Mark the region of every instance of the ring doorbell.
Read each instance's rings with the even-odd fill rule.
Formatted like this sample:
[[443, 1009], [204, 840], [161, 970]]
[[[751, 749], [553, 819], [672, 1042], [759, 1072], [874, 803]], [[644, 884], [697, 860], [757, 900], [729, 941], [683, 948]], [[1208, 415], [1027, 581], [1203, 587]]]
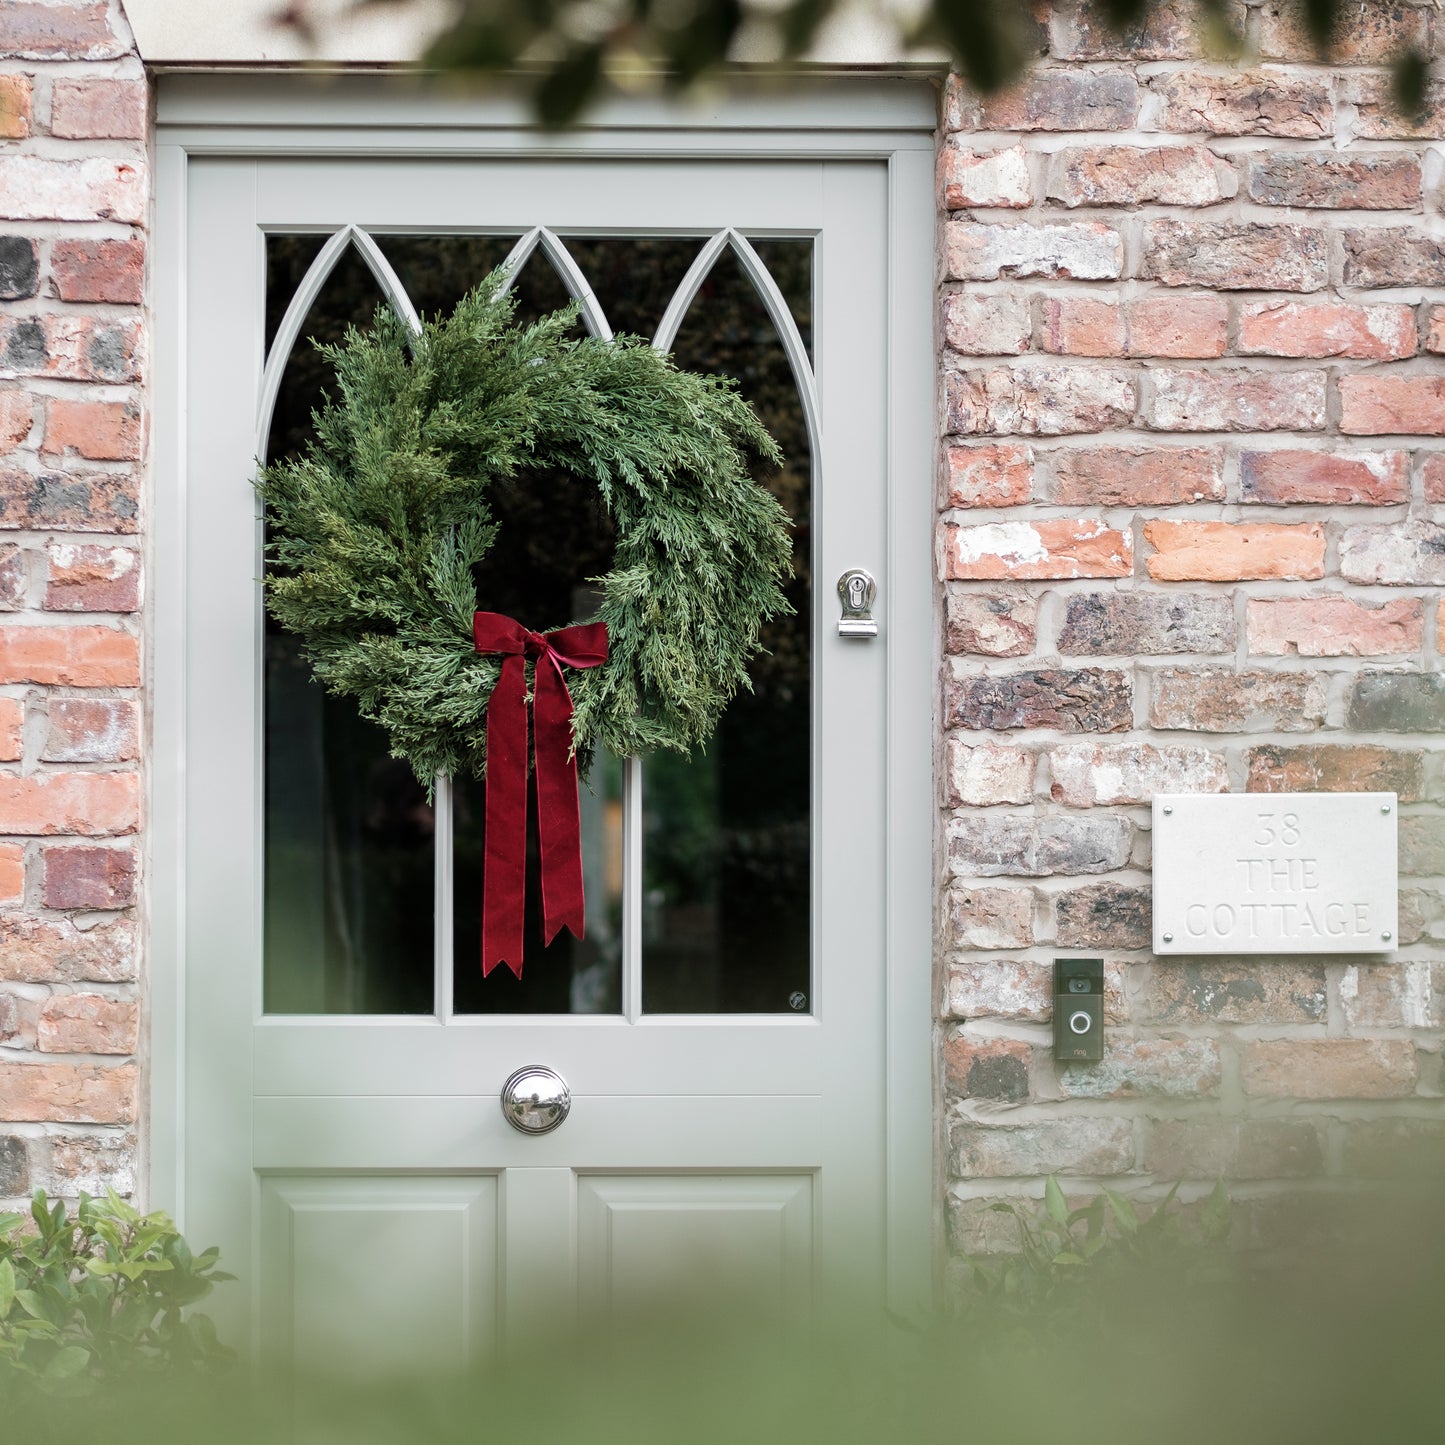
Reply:
[[1054, 1020], [1054, 1059], [1067, 1062], [1098, 1061], [1103, 1058], [1103, 959], [1055, 959]]

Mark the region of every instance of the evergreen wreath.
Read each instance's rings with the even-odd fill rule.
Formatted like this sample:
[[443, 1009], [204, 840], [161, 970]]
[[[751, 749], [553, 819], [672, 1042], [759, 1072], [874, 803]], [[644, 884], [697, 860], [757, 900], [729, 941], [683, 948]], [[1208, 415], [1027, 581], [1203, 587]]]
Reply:
[[[389, 308], [379, 307], [369, 330], [349, 327], [341, 343], [317, 347], [335, 369], [337, 397], [324, 397], [305, 455], [262, 468], [256, 481], [269, 517], [267, 604], [276, 621], [298, 635], [314, 675], [329, 691], [356, 698], [361, 714], [380, 725], [430, 793], [436, 774], [485, 776], [486, 711], [502, 660], [475, 652], [472, 614], [488, 605], [475, 575], [499, 537], [487, 497], [492, 483], [557, 466], [594, 481], [617, 534], [612, 571], [595, 579], [610, 640], [606, 665], [567, 674], [574, 704], [573, 741], [583, 769], [599, 746], [621, 756], [666, 748], [686, 753], [708, 738], [728, 700], [743, 686], [763, 621], [791, 610], [781, 590], [790, 552], [787, 514], [745, 469], [748, 448], [777, 463], [778, 448], [729, 379], [683, 372], [639, 338], [572, 339], [577, 303], [525, 326], [513, 322], [515, 303], [498, 271], [464, 297], [451, 316], [424, 321], [418, 335]], [[535, 631], [566, 624], [566, 618], [522, 618]]]

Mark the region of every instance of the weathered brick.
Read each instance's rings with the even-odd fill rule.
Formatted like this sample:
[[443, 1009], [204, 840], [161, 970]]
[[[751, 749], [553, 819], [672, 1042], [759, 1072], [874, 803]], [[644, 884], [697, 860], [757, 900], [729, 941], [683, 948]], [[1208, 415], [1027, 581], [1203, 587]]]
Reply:
[[1150, 802], [1155, 793], [1226, 792], [1229, 786], [1228, 766], [1223, 756], [1200, 747], [1156, 747], [1143, 743], [1101, 745], [1085, 744], [1060, 744], [1049, 753], [1052, 798], [1068, 807], [1088, 807]]
[[1348, 726], [1364, 731], [1445, 733], [1445, 673], [1364, 672], [1354, 678], [1346, 716]]
[[1348, 1040], [1289, 1040], [1250, 1041], [1242, 1047], [1242, 1082], [1247, 1095], [1304, 1099], [1362, 1099], [1406, 1097], [1416, 1092], [1417, 1072], [1414, 1043], [1397, 1039]]
[[1241, 732], [1304, 731], [1323, 726], [1326, 703], [1326, 677], [1315, 673], [1239, 672], [1217, 668], [1163, 669], [1151, 674], [1150, 725], [1171, 730], [1237, 733]]
[[1025, 297], [959, 292], [947, 296], [943, 309], [943, 333], [946, 346], [952, 351], [965, 355], [1015, 355], [1029, 351], [1031, 344], [1031, 321], [1029, 303]]
[[1408, 49], [1424, 50], [1426, 13], [1420, 6], [1398, 0], [1373, 0], [1368, 4], [1338, 11], [1328, 46], [1318, 51], [1304, 22], [1303, 8], [1286, 0], [1267, 0], [1260, 10], [1257, 42], [1260, 55], [1291, 61], [1326, 57], [1338, 64], [1378, 64], [1392, 61]]
[[1320, 524], [1246, 524], [1223, 522], [1174, 522], [1155, 518], [1144, 525], [1145, 538], [1156, 550], [1147, 560], [1148, 575], [1160, 581], [1275, 579], [1310, 580], [1323, 577], [1326, 538]]
[[26, 552], [21, 547], [0, 545], [0, 611], [16, 611], [25, 608], [28, 588]]
[[946, 826], [948, 866], [953, 875], [969, 877], [1019, 876], [1027, 877], [1108, 872], [1128, 864], [1135, 831], [1128, 819], [1111, 816], [1030, 816], [986, 814], [951, 818]]
[[62, 240], [54, 242], [51, 257], [51, 271], [59, 299], [71, 302], [106, 302], [138, 305], [144, 297], [145, 243], [141, 240]]
[[1429, 306], [1427, 313], [1427, 328], [1425, 342], [1425, 351], [1435, 355], [1445, 354], [1445, 306]]
[[[1100, 4], [1071, 2], [1049, 5], [1051, 54], [1057, 58], [1071, 60], [1126, 60], [1133, 61], [1196, 58], [1205, 42], [1198, 25], [1200, 11], [1185, 0], [1159, 0], [1145, 8], [1135, 21], [1122, 27], [1113, 24]], [[1234, 23], [1242, 21], [1243, 7], [1236, 4], [1221, 7]]]
[[38, 288], [39, 266], [37, 246], [33, 238], [17, 235], [0, 235], [0, 300], [14, 300], [27, 298], [36, 294]]
[[80, 139], [145, 139], [148, 111], [148, 94], [145, 80], [86, 76], [56, 79], [52, 89], [51, 132], [58, 137]]
[[980, 1098], [1000, 1102], [1019, 1102], [1029, 1096], [1030, 1061], [1035, 1049], [1028, 1043], [1004, 1039], [975, 1039], [955, 1032], [945, 1040], [943, 1047], [945, 1087], [950, 1095], [960, 1098]]
[[1058, 451], [1051, 454], [1054, 483], [1049, 500], [1066, 506], [1145, 506], [1164, 505], [1224, 499], [1223, 452], [1218, 448], [1084, 447]]
[[10, 74], [0, 76], [0, 139], [24, 139], [30, 135], [32, 121], [32, 90], [30, 78], [24, 75]]
[[1425, 815], [1402, 817], [1399, 821], [1400, 868], [1403, 873], [1422, 876], [1445, 875], [1445, 814], [1437, 812]]
[[31, 1186], [27, 1145], [23, 1138], [7, 1135], [0, 1137], [0, 1198], [17, 1199], [30, 1193]]
[[72, 1197], [81, 1192], [99, 1196], [110, 1187], [124, 1197], [134, 1194], [137, 1186], [137, 1145], [134, 1135], [118, 1137], [110, 1135], [70, 1133], [51, 1140], [48, 1166], [45, 1172], [46, 1187], [52, 1195]]
[[945, 940], [948, 946], [957, 949], [1007, 949], [1028, 947], [1033, 941], [1033, 896], [1031, 892], [1004, 888], [952, 886], [944, 894]]
[[1066, 1065], [1059, 1069], [1059, 1087], [1065, 1097], [1095, 1099], [1152, 1096], [1197, 1098], [1215, 1095], [1221, 1080], [1219, 1045], [1212, 1039], [1137, 1039], [1106, 1033], [1103, 1060], [1089, 1065]]
[[0, 1061], [0, 1122], [128, 1123], [135, 1121], [138, 1077], [135, 1065], [106, 1066]]
[[[1326, 373], [1316, 370], [1301, 370], [1284, 373], [1231, 368], [1212, 371], [1160, 368], [1152, 370], [1143, 408], [1144, 424], [1157, 431], [1217, 431], [1322, 430], [1326, 423]], [[1342, 382], [1366, 378], [1343, 378]]]
[[1423, 762], [1421, 753], [1373, 745], [1347, 744], [1308, 745], [1289, 747], [1270, 744], [1251, 748], [1246, 756], [1248, 767], [1246, 789], [1250, 792], [1335, 792], [1390, 791], [1398, 793], [1402, 802], [1418, 802], [1423, 790]]
[[1445, 378], [1432, 375], [1401, 375], [1362, 373], [1343, 376], [1338, 381], [1342, 406], [1340, 428], [1344, 433], [1361, 435], [1404, 434], [1445, 435]]
[[1272, 959], [1158, 961], [1143, 971], [1142, 1000], [1149, 1019], [1162, 1024], [1309, 1024], [1323, 1021], [1327, 1014], [1326, 972], [1322, 963]]
[[140, 607], [140, 553], [135, 548], [51, 543], [48, 549], [48, 574], [45, 607], [49, 610], [132, 612]]
[[1347, 1028], [1429, 1028], [1438, 1021], [1438, 996], [1432, 964], [1422, 960], [1403, 963], [1351, 963], [1343, 970], [1338, 995]]
[[1334, 117], [1327, 80], [1271, 67], [1262, 67], [1255, 71], [1224, 74], [1174, 73], [1151, 77], [1149, 87], [1158, 104], [1155, 125], [1164, 132], [1218, 135], [1258, 135], [1298, 138], [1320, 138], [1333, 133]]
[[1042, 310], [1042, 341], [1044, 350], [1056, 354], [1102, 357], [1123, 355], [1126, 348], [1126, 334], [1124, 314], [1118, 303], [1087, 296], [1069, 296], [1045, 299]]
[[1130, 206], [1151, 203], [1202, 207], [1225, 199], [1234, 192], [1233, 173], [1204, 146], [1156, 146], [1102, 145], [1085, 147], [1065, 147], [1051, 159], [1047, 196], [1071, 208], [1082, 206]]
[[1445, 453], [1426, 455], [1422, 468], [1422, 478], [1426, 502], [1445, 503]]
[[63, 159], [24, 154], [0, 156], [0, 194], [4, 194], [7, 217], [17, 220], [93, 221], [99, 219], [137, 225], [144, 221], [147, 196], [146, 170], [142, 161], [95, 157]]
[[968, 446], [948, 446], [945, 451], [945, 486], [944, 505], [948, 507], [1010, 507], [1032, 500], [1034, 455], [1031, 447], [1019, 444], [1003, 443]]
[[957, 1119], [950, 1126], [950, 1161], [953, 1174], [966, 1178], [1018, 1177], [1040, 1175], [1116, 1175], [1133, 1170], [1135, 1155], [1132, 1123], [1128, 1120], [1084, 1116], [1001, 1128]]
[[1340, 540], [1340, 573], [1348, 582], [1395, 586], [1445, 586], [1445, 527], [1418, 519], [1385, 526], [1359, 526], [1345, 529]]
[[988, 806], [1000, 804], [1023, 804], [1032, 800], [1036, 763], [1033, 755], [1021, 749], [983, 745], [971, 746], [956, 738], [949, 738], [946, 751], [946, 801], [949, 806]]
[[1317, 1127], [1310, 1121], [1277, 1120], [1168, 1119], [1151, 1121], [1144, 1157], [1145, 1168], [1162, 1180], [1224, 1178], [1242, 1180], [1308, 1177], [1323, 1173], [1323, 1152]]
[[1224, 299], [1217, 296], [1183, 296], [1160, 294], [1131, 303], [1127, 309], [1128, 351], [1129, 356], [1188, 359], [1222, 357], [1227, 347], [1228, 306]]
[[1129, 657], [1181, 652], [1217, 653], [1234, 651], [1235, 639], [1234, 607], [1229, 598], [1188, 592], [1075, 592], [1065, 602], [1064, 625], [1059, 632], [1059, 651], [1066, 656], [1083, 657], [1114, 656]]
[[1132, 128], [1138, 111], [1139, 89], [1136, 80], [1127, 72], [1089, 71], [1078, 69], [1036, 70], [1015, 85], [988, 97], [960, 96], [955, 116], [950, 117], [954, 129], [1036, 131], [1118, 131]]
[[1404, 359], [1414, 355], [1419, 346], [1415, 314], [1410, 306], [1389, 304], [1363, 306], [1344, 304], [1269, 301], [1245, 304], [1240, 311], [1238, 348], [1241, 353], [1312, 358], [1337, 357], [1374, 360]]
[[65, 846], [52, 846], [43, 849], [44, 878], [43, 899], [45, 907], [55, 909], [114, 910], [131, 906], [136, 900], [137, 856], [132, 848]]
[[137, 978], [137, 943], [135, 925], [126, 918], [82, 929], [64, 918], [41, 918], [25, 913], [0, 913], [0, 980], [31, 983], [132, 982]]
[[24, 0], [12, 0], [6, 5], [4, 30], [0, 32], [0, 54], [28, 59], [57, 60], [61, 59], [88, 60], [114, 59], [125, 53], [126, 46], [111, 28], [105, 3], [71, 4], [28, 3]]
[[1108, 527], [1100, 520], [1085, 518], [1058, 518], [1027, 522], [1004, 522], [973, 525], [944, 524], [944, 576], [953, 579], [1046, 579], [1129, 576], [1133, 570], [1132, 535]]
[[952, 654], [971, 654], [1002, 657], [1022, 656], [1033, 652], [1036, 636], [1037, 599], [1030, 597], [1016, 597], [950, 588], [946, 600], [945, 649]]
[[0, 698], [0, 761], [19, 761], [23, 756], [23, 730], [24, 708], [22, 701], [17, 698]]
[[1241, 498], [1244, 502], [1268, 504], [1389, 505], [1407, 501], [1409, 488], [1409, 454], [1401, 451], [1379, 452], [1352, 452], [1282, 449], [1267, 451], [1243, 451], [1240, 456]]
[[92, 993], [53, 995], [41, 1008], [37, 1031], [37, 1047], [41, 1052], [54, 1053], [108, 1055], [128, 1055], [136, 1050], [138, 1035], [138, 1005], [132, 1000], [116, 1000]]
[[952, 433], [995, 435], [1053, 435], [1099, 431], [1131, 424], [1135, 409], [1135, 376], [1124, 368], [1018, 363], [998, 368], [947, 373], [945, 377], [947, 428]]
[[1067, 733], [1125, 731], [1133, 726], [1133, 700], [1129, 673], [1099, 668], [1077, 669], [1042, 669], [998, 676], [967, 676], [953, 679], [947, 690], [947, 714], [949, 725], [986, 730], [1038, 728]]
[[1388, 74], [1348, 73], [1340, 77], [1340, 98], [1355, 109], [1354, 134], [1361, 139], [1445, 138], [1445, 85], [1437, 81], [1427, 85], [1421, 109], [1413, 113], [1402, 111], [1394, 92], [1392, 79]]
[[9, 390], [0, 392], [0, 453], [9, 453], [26, 441], [34, 423], [34, 407], [32, 397], [27, 393]]
[[1290, 598], [1249, 598], [1246, 625], [1249, 652], [1265, 656], [1297, 655], [1311, 657], [1362, 656], [1416, 652], [1423, 641], [1423, 608], [1419, 598], [1400, 599], [1374, 607], [1340, 596]]
[[1445, 244], [1408, 228], [1345, 228], [1341, 233], [1345, 258], [1343, 279], [1346, 285], [1362, 287], [1435, 286], [1445, 284]]
[[[121, 473], [78, 475], [47, 471], [38, 475], [15, 469], [0, 469], [0, 528], [54, 528], [63, 530], [132, 533], [138, 529], [139, 498], [137, 481], [133, 475]], [[5, 393], [0, 393], [0, 427], [4, 423]], [[0, 429], [0, 451], [4, 451], [4, 432]]]
[[1325, 232], [1314, 227], [1259, 222], [1209, 222], [1160, 218], [1145, 223], [1141, 276], [1172, 286], [1196, 285], [1219, 289], [1265, 289], [1305, 293], [1321, 289], [1328, 282], [1328, 257]]
[[136, 773], [57, 773], [23, 776], [0, 771], [0, 834], [31, 836], [65, 834], [84, 836], [135, 833], [140, 823], [140, 779]]
[[1128, 950], [1148, 947], [1151, 941], [1152, 895], [1150, 888], [1099, 882], [1054, 895], [1055, 941], [1058, 946], [1077, 949], [1095, 948]]
[[17, 844], [0, 844], [0, 906], [10, 907], [19, 903], [22, 899], [24, 888], [24, 848]]
[[134, 687], [140, 684], [139, 641], [129, 633], [103, 626], [13, 626], [0, 631], [0, 683], [20, 682], [81, 687]]
[[945, 1011], [951, 1019], [997, 1018], [1019, 1021], [1044, 1022], [1050, 1017], [1052, 1006], [1052, 968], [1026, 958], [984, 961], [952, 961], [947, 968]]
[[42, 757], [45, 761], [78, 763], [129, 761], [139, 757], [139, 728], [138, 703], [123, 699], [52, 698], [48, 704], [49, 730]]
[[18, 375], [33, 375], [65, 380], [116, 382], [135, 380], [141, 376], [142, 327], [139, 322], [63, 314], [57, 316], [8, 318], [0, 322], [0, 366]]
[[1285, 151], [1250, 158], [1246, 165], [1246, 191], [1252, 201], [1268, 205], [1345, 209], [1411, 209], [1419, 206], [1421, 195], [1421, 169], [1417, 156], [1390, 151], [1374, 154]]
[[945, 264], [948, 279], [974, 281], [1029, 277], [1068, 278], [1083, 280], [1116, 279], [1122, 274], [1123, 242], [1115, 228], [1096, 222], [1006, 224], [953, 221], [945, 223]]
[[1398, 943], [1402, 948], [1427, 939], [1437, 944], [1445, 943], [1445, 895], [1433, 888], [1403, 888], [1399, 889]]
[[1032, 205], [1033, 197], [1026, 149], [1021, 145], [999, 150], [980, 152], [951, 141], [940, 149], [938, 161], [939, 192], [944, 209], [952, 211], [968, 208], [1020, 208]]
[[142, 453], [144, 425], [141, 410], [131, 402], [87, 401], [52, 398], [48, 401], [42, 453], [53, 456], [72, 454], [89, 459], [118, 460], [137, 460]]
[[1346, 1122], [1344, 1129], [1343, 1166], [1348, 1176], [1398, 1180], [1438, 1180], [1445, 1176], [1445, 1121], [1431, 1118], [1373, 1118]]

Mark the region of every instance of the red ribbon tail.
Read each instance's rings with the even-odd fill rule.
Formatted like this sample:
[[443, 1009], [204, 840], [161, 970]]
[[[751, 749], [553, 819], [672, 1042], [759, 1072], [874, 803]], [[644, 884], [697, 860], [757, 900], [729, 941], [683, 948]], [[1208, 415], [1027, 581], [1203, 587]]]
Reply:
[[585, 901], [581, 852], [578, 777], [571, 736], [572, 700], [559, 666], [551, 656], [538, 661], [534, 687], [533, 720], [535, 739], [539, 834], [545, 945], [549, 945], [564, 926], [580, 940], [584, 935]]
[[486, 838], [485, 843], [481, 965], [484, 978], [498, 963], [505, 963], [519, 979], [522, 973], [523, 952], [528, 763], [524, 660], [519, 654], [506, 657], [488, 705], [486, 726], [487, 746], [485, 801]]

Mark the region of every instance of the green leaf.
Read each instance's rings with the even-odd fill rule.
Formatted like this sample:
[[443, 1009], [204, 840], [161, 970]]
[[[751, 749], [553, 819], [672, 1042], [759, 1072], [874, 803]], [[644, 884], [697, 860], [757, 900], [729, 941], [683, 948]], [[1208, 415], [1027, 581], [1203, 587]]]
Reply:
[[1061, 1226], [1067, 1227], [1069, 1220], [1069, 1213], [1066, 1199], [1055, 1177], [1051, 1175], [1046, 1179], [1045, 1192], [1045, 1207], [1049, 1217]]
[[1131, 1235], [1137, 1233], [1139, 1226], [1138, 1216], [1131, 1202], [1127, 1198], [1105, 1188], [1103, 1192], [1115, 1221], [1124, 1232]]
[[90, 1352], [82, 1346], [70, 1345], [59, 1350], [45, 1368], [44, 1374], [49, 1380], [71, 1378], [85, 1370], [90, 1360]]
[[1210, 1243], [1219, 1243], [1228, 1237], [1232, 1226], [1231, 1203], [1221, 1178], [1217, 1182], [1202, 1211], [1201, 1224], [1203, 1235]]
[[9, 1259], [0, 1259], [0, 1321], [4, 1320], [8, 1314], [14, 1301], [16, 1290], [16, 1281], [13, 1265]]

